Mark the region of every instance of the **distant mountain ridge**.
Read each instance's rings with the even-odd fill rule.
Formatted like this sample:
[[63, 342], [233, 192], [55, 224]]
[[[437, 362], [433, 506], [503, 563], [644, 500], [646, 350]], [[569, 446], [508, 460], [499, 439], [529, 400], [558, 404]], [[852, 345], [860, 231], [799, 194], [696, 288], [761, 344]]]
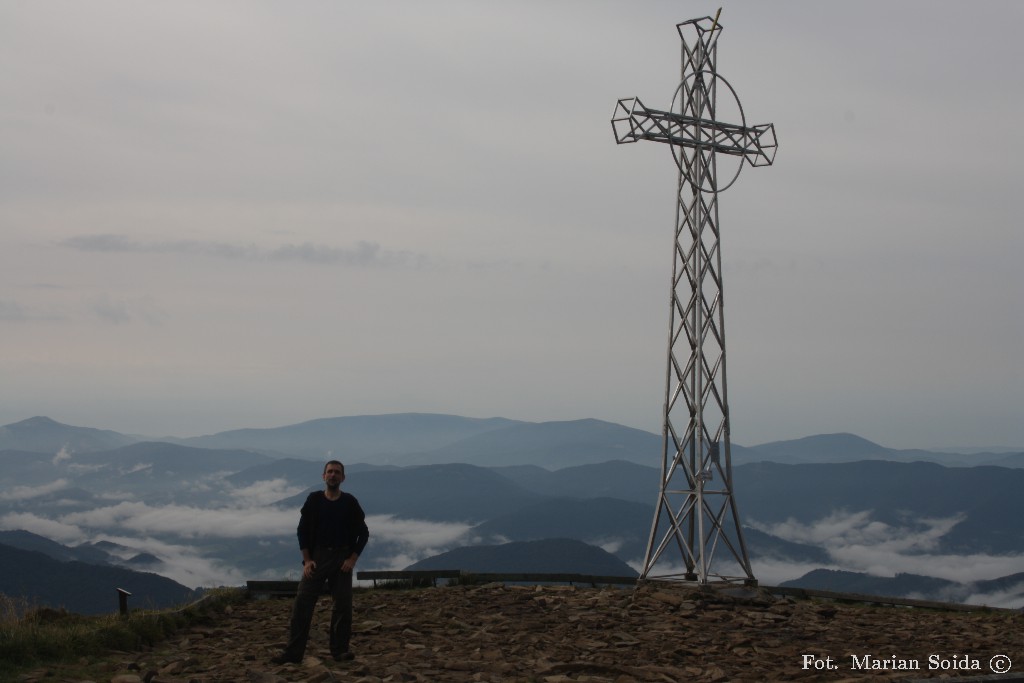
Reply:
[[75, 427], [63, 424], [43, 416], [37, 416], [19, 422], [0, 427], [0, 450], [15, 450], [56, 454], [62, 451], [90, 452], [107, 450], [131, 444], [138, 439], [112, 431], [83, 427]]
[[131, 608], [160, 609], [182, 605], [195, 597], [194, 591], [163, 576], [109, 565], [88, 563], [77, 560], [61, 561], [44, 552], [29, 550], [0, 543], [0, 584], [4, 594], [16, 601], [23, 598], [29, 607], [41, 605], [66, 609], [72, 612], [83, 614], [115, 613], [118, 608], [118, 588], [131, 592], [130, 603]]
[[22, 530], [2, 530], [0, 534], [0, 544], [28, 551], [40, 552], [56, 560], [63, 562], [78, 561], [93, 564], [111, 564], [109, 554], [100, 549], [90, 545], [85, 545], [77, 547], [70, 547], [56, 542], [39, 535]]
[[554, 538], [534, 541], [514, 542], [496, 545], [462, 547], [420, 561], [409, 566], [408, 570], [426, 570], [457, 569], [467, 572], [552, 573], [578, 573], [603, 576], [615, 576], [636, 577], [637, 572], [617, 557], [597, 547], [572, 539]]
[[467, 462], [481, 466], [499, 466], [513, 464], [536, 464], [552, 469], [611, 460], [623, 460], [641, 463], [648, 462], [657, 455], [661, 446], [661, 437], [644, 431], [594, 419], [537, 423], [521, 423], [466, 438], [443, 447], [412, 456], [412, 461], [445, 462]]
[[935, 544], [936, 549], [951, 553], [1020, 553], [1024, 548], [1024, 495], [1024, 470], [989, 466], [950, 468], [927, 462], [901, 463], [881, 461], [860, 461], [851, 463], [786, 465], [765, 462], [739, 466], [734, 471], [734, 487], [747, 523], [785, 524], [792, 520], [808, 523], [834, 515], [870, 511], [871, 519], [898, 528], [922, 520], [959, 519]]
[[331, 457], [344, 457], [347, 461], [389, 462], [397, 456], [437, 449], [457, 441], [520, 423], [503, 418], [480, 419], [438, 414], [418, 413], [400, 413], [396, 414], [325, 418], [274, 428], [243, 429], [184, 439], [175, 439], [177, 443], [206, 448], [228, 448], [262, 450], [321, 460]]
[[1024, 572], [995, 579], [964, 583], [915, 574], [901, 573], [891, 577], [876, 576], [865, 573], [826, 569], [816, 569], [797, 579], [782, 583], [781, 586], [895, 597], [909, 596], [919, 599], [943, 602], [976, 602], [973, 596], [997, 593], [1018, 601], [1024, 599]]
[[766, 443], [748, 448], [734, 447], [733, 464], [743, 464], [762, 461], [786, 464], [841, 463], [868, 460], [882, 460], [896, 462], [929, 462], [950, 466], [970, 466], [994, 464], [1010, 467], [1024, 467], [1024, 452], [1014, 453], [978, 453], [968, 454], [931, 451], [920, 449], [894, 449], [885, 447], [853, 434], [845, 433], [815, 435], [791, 440]]
[[[462, 462], [485, 466], [540, 466], [551, 470], [615, 460], [648, 466], [660, 466], [662, 436], [602, 420], [588, 419], [534, 423], [495, 417], [482, 419], [427, 413], [400, 413], [317, 419], [281, 427], [232, 430], [211, 435], [185, 438], [130, 436], [111, 431], [65, 425], [43, 416], [0, 427], [0, 451], [42, 452], [52, 456], [104, 452], [142, 442], [170, 443], [201, 449], [249, 451], [271, 457], [323, 461], [332, 456], [350, 464], [364, 463], [376, 466], [398, 466]], [[890, 449], [849, 433], [819, 435], [746, 447], [733, 443], [731, 449], [734, 466], [764, 461], [788, 464], [849, 462], [861, 460], [884, 460], [896, 462], [926, 461], [951, 466], [992, 465], [1024, 469], [1024, 451], [963, 454], [915, 449]]]

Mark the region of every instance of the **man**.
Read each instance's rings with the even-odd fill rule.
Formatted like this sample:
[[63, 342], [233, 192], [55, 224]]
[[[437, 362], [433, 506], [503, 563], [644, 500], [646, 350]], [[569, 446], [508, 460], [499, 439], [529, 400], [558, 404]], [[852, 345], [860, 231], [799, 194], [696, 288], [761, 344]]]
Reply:
[[311, 493], [302, 506], [297, 532], [303, 563], [303, 572], [291, 616], [289, 642], [283, 653], [273, 659], [275, 664], [300, 663], [304, 655], [316, 603], [326, 581], [333, 600], [330, 627], [330, 653], [336, 661], [352, 660], [353, 656], [349, 649], [352, 619], [352, 581], [355, 565], [368, 540], [369, 533], [365, 521], [365, 515], [356, 498], [340, 489], [345, 477], [343, 463], [333, 460], [326, 463], [322, 476], [326, 490]]

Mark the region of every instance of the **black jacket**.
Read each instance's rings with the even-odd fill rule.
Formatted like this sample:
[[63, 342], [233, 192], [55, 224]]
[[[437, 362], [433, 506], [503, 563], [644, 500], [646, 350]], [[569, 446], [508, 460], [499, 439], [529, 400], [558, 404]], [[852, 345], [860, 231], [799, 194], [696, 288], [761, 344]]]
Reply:
[[[341, 543], [357, 554], [361, 554], [369, 538], [368, 528], [365, 522], [365, 514], [355, 497], [342, 491], [339, 501], [343, 506], [344, 528], [340, 530]], [[316, 491], [309, 494], [301, 509], [297, 533], [300, 549], [307, 549], [312, 553], [315, 549], [321, 506], [327, 501], [324, 491]]]

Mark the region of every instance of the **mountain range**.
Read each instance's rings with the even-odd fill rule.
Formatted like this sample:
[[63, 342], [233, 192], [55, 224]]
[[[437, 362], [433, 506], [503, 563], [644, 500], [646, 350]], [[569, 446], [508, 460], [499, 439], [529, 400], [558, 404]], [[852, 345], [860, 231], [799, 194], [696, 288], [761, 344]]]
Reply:
[[[535, 465], [552, 469], [617, 460], [657, 466], [663, 448], [661, 435], [594, 419], [533, 423], [498, 418], [480, 419], [438, 414], [405, 413], [317, 419], [288, 426], [232, 430], [210, 435], [184, 438], [131, 436], [107, 430], [69, 426], [41, 416], [0, 427], [0, 451], [9, 450], [57, 454], [62, 452], [79, 454], [109, 450], [142, 442], [158, 442], [211, 450], [252, 451], [275, 459], [285, 457], [323, 461], [335, 457], [345, 462], [400, 466], [458, 462], [487, 466]], [[926, 461], [949, 466], [991, 465], [1024, 469], [1024, 449], [1018, 452], [954, 453], [916, 449], [890, 449], [849, 433], [814, 436], [747, 447], [731, 444], [733, 465], [764, 461], [786, 464], [851, 462], [865, 460], [904, 462]]]
[[875, 576], [865, 573], [823, 569], [817, 569], [795, 580], [780, 584], [786, 586], [891, 597], [904, 597], [941, 602], [964, 603], [973, 602], [973, 596], [1003, 594], [1016, 600], [1024, 599], [1024, 572], [992, 580], [965, 582], [954, 581], [907, 573], [899, 573], [892, 577]]
[[[516, 543], [556, 542], [578, 564], [573, 572], [602, 575], [597, 558], [606, 555], [636, 571], [646, 549], [660, 477], [661, 436], [597, 420], [532, 424], [501, 419], [478, 420], [454, 416], [405, 414], [320, 420], [270, 430], [243, 430], [193, 439], [152, 440], [34, 418], [0, 428], [0, 530], [0, 543], [62, 562], [83, 562], [158, 573], [186, 586], [232, 585], [248, 579], [298, 577], [297, 509], [308, 491], [319, 488], [321, 462], [332, 454], [347, 462], [345, 489], [357, 496], [369, 516], [371, 541], [359, 563], [362, 569], [397, 569], [440, 557], [447, 562], [487, 556], [490, 566]], [[832, 579], [857, 586], [865, 569], [990, 588], [980, 581], [1015, 577], [1024, 570], [1024, 499], [1017, 494], [1024, 486], [1023, 453], [975, 455], [890, 450], [846, 433], [733, 449], [735, 493], [755, 574], [773, 576], [772, 582], [820, 580], [813, 570], [840, 571]], [[962, 580], [964, 562], [979, 568], [969, 581]], [[1012, 589], [999, 593], [1017, 601]], [[580, 552], [579, 543], [599, 552]]]
[[[105, 563], [99, 553], [84, 551], [80, 553], [37, 536], [20, 532], [14, 546], [0, 541], [0, 587], [23, 611], [40, 607], [63, 608], [79, 614], [99, 614], [115, 612], [119, 605], [119, 590], [128, 592], [130, 608], [161, 609], [180, 606], [195, 598], [197, 592], [162, 576]], [[18, 546], [25, 544], [45, 546], [49, 552], [28, 550]], [[52, 552], [63, 555], [65, 559], [54, 559]], [[73, 556], [86, 556], [90, 561], [79, 560]]]
[[[456, 569], [466, 572], [491, 573], [585, 573], [592, 576], [635, 577], [637, 572], [614, 555], [594, 546], [569, 538], [550, 538], [541, 540], [457, 548], [412, 564], [408, 570], [431, 570]], [[587, 572], [581, 572], [580, 567], [587, 567]]]

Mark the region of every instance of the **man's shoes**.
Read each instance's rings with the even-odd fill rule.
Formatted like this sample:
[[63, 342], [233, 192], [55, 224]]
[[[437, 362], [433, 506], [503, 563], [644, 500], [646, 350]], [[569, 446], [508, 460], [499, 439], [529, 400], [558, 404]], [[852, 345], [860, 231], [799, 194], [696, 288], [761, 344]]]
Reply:
[[283, 653], [282, 654], [272, 658], [271, 662], [276, 665], [291, 664], [297, 664], [301, 663], [302, 659]]
[[333, 660], [338, 662], [345, 661], [350, 661], [354, 660], [354, 654], [350, 651], [346, 650], [346, 651], [336, 654], [332, 655]]

